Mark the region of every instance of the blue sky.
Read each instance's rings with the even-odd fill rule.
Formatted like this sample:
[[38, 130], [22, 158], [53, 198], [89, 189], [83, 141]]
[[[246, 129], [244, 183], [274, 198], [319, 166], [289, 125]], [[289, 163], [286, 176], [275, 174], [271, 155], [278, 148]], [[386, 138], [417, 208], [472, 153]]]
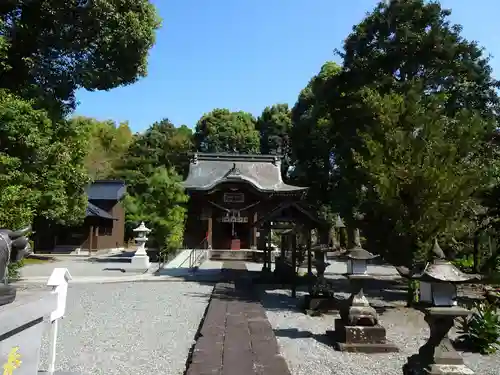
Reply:
[[[133, 131], [142, 131], [154, 122], [168, 117], [175, 125], [186, 124], [192, 128], [203, 114], [217, 108], [248, 111], [258, 116], [265, 107], [277, 103], [294, 104], [299, 92], [325, 61], [334, 59], [333, 49], [338, 48], [354, 26], [377, 4], [376, 0], [154, 0], [164, 24], [157, 34], [157, 41], [149, 56], [149, 75], [133, 85], [104, 92], [77, 92], [79, 104], [75, 114], [93, 117], [101, 120], [128, 121]], [[497, 78], [500, 71], [500, 45], [498, 41], [498, 15], [500, 4], [499, 0], [442, 0], [443, 6], [453, 10], [452, 21], [464, 25], [463, 35], [469, 39], [476, 40], [493, 56], [492, 64]]]

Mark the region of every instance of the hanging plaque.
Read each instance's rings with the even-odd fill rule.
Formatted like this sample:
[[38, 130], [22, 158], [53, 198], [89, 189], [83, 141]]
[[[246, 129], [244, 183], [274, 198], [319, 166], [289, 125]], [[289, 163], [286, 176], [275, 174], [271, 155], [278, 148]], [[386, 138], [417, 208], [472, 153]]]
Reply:
[[225, 203], [244, 203], [244, 193], [237, 192], [233, 192], [231, 193], [224, 193], [223, 199]]

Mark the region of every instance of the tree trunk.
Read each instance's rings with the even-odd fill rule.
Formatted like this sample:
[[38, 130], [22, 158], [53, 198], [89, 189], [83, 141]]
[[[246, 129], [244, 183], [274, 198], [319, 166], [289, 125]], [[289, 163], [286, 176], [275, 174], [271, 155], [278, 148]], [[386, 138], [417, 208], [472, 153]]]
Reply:
[[473, 242], [473, 254], [474, 270], [477, 274], [480, 270], [480, 266], [479, 251], [479, 243], [480, 235], [479, 231], [475, 231], [474, 233]]

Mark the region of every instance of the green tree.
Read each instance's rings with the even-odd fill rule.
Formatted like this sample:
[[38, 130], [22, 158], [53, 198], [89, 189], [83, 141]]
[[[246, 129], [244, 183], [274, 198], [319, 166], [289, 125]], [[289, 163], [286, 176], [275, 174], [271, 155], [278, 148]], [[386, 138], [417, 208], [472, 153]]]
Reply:
[[470, 42], [461, 36], [462, 26], [450, 23], [449, 18], [451, 11], [441, 7], [438, 1], [410, 0], [382, 2], [355, 27], [344, 43], [343, 51], [338, 53], [343, 59], [344, 75], [343, 79], [347, 86], [356, 90], [368, 86], [385, 93], [395, 90], [402, 93], [406, 90], [405, 86], [417, 79], [424, 85], [427, 94], [438, 92], [446, 92], [446, 108], [452, 112], [459, 111], [463, 108], [478, 110], [483, 116], [491, 116], [498, 108], [499, 101], [496, 91], [499, 83], [492, 76], [492, 70], [482, 48], [475, 42]]
[[265, 108], [257, 120], [256, 127], [260, 134], [260, 152], [263, 154], [278, 154], [286, 156], [289, 152], [289, 135], [291, 128], [291, 116], [288, 104], [277, 104]]
[[114, 176], [126, 180], [128, 186], [127, 190], [133, 195], [139, 195], [147, 189], [149, 185], [149, 179], [159, 167], [173, 168], [182, 176], [186, 175], [189, 164], [189, 154], [193, 148], [191, 129], [184, 125], [177, 129], [167, 118], [155, 123], [142, 134], [137, 134], [124, 155], [121, 162], [117, 164], [116, 170]]
[[485, 119], [476, 112], [463, 109], [452, 117], [446, 112], [447, 98], [444, 94], [428, 95], [418, 86], [404, 94], [381, 94], [373, 90], [364, 90], [360, 95], [362, 110], [372, 118], [368, 131], [359, 133], [363, 147], [352, 156], [362, 177], [354, 183], [356, 189], [363, 192], [361, 210], [364, 214], [362, 229], [371, 249], [384, 255], [386, 259], [394, 264], [401, 264], [411, 267], [417, 262], [425, 260], [434, 238], [443, 234], [455, 233], [466, 213], [464, 209], [475, 192], [490, 180], [487, 165], [492, 152], [490, 141], [495, 122]]
[[184, 231], [184, 225], [186, 209], [185, 204], [188, 198], [181, 183], [182, 179], [172, 168], [158, 167], [155, 171], [147, 180], [147, 189], [139, 195], [129, 195], [126, 199], [126, 220], [130, 229], [141, 221], [147, 222], [150, 227], [156, 245], [163, 251], [168, 252], [176, 250], [182, 246]]
[[195, 146], [196, 150], [203, 152], [228, 153], [241, 153], [245, 154], [258, 153], [260, 148], [259, 132], [255, 128], [256, 121], [252, 115], [246, 112], [241, 111], [237, 112], [232, 112], [227, 109], [216, 109], [204, 115], [203, 115], [196, 125], [194, 137]]
[[84, 216], [86, 205], [85, 188], [89, 180], [84, 164], [84, 161], [88, 147], [89, 131], [86, 127], [78, 126], [69, 121], [52, 122], [44, 110], [34, 110], [31, 104], [3, 90], [0, 90], [0, 213], [0, 226], [13, 228], [30, 223], [39, 219], [67, 224], [78, 223]]
[[82, 126], [90, 129], [90, 136], [88, 153], [85, 159], [85, 164], [89, 174], [93, 180], [107, 178], [112, 175], [116, 166], [122, 159], [129, 146], [133, 139], [133, 136], [127, 122], [122, 123], [117, 126], [113, 121], [100, 121], [90, 118], [79, 116], [68, 120], [76, 126]]
[[335, 62], [326, 62], [321, 68], [319, 73], [311, 79], [307, 86], [302, 90], [292, 110], [291, 116], [293, 125], [291, 131], [291, 163], [293, 167], [292, 177], [296, 183], [302, 184], [310, 187], [309, 199], [320, 204], [331, 204], [332, 200], [331, 194], [332, 188], [332, 151], [333, 147], [331, 133], [332, 124], [328, 106], [324, 98], [328, 82], [339, 74], [340, 68]]
[[82, 88], [88, 90], [107, 90], [123, 85], [134, 83], [138, 78], [147, 75], [147, 55], [155, 40], [155, 30], [159, 28], [160, 22], [154, 6], [147, 0], [124, 0], [120, 1], [102, 0], [85, 1], [77, 0], [58, 1], [60, 0], [36, 1], [11, 0], [3, 1], [0, 7], [0, 36], [5, 56], [4, 62], [6, 66], [0, 72], [0, 88], [6, 88], [26, 99], [36, 99], [36, 104], [56, 115], [67, 113], [75, 107], [75, 90]]

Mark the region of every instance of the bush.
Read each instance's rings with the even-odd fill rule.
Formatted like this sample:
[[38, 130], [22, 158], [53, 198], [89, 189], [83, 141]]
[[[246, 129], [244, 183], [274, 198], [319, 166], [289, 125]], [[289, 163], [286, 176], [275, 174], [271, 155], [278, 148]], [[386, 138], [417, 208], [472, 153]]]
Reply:
[[482, 301], [474, 303], [474, 313], [469, 317], [463, 319], [459, 328], [461, 332], [460, 341], [472, 350], [480, 352], [482, 354], [489, 354], [494, 353], [498, 350], [500, 343], [500, 312], [497, 306], [487, 301]]
[[19, 280], [20, 276], [20, 270], [24, 265], [24, 261], [23, 259], [19, 261], [11, 263], [8, 264], [8, 278], [9, 282], [15, 281]]
[[472, 255], [468, 255], [460, 258], [458, 258], [452, 261], [453, 264], [462, 271], [468, 273], [473, 273], [474, 271], [474, 260]]

